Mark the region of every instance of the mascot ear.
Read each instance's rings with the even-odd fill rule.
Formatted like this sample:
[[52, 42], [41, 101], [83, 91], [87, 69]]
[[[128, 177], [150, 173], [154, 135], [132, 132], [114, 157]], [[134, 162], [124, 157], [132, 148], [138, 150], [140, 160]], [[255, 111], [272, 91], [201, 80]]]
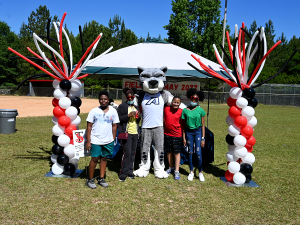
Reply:
[[145, 69], [143, 67], [138, 66], [138, 70], [139, 76]]
[[167, 71], [167, 67], [165, 66], [161, 67], [160, 70], [162, 70], [165, 74]]

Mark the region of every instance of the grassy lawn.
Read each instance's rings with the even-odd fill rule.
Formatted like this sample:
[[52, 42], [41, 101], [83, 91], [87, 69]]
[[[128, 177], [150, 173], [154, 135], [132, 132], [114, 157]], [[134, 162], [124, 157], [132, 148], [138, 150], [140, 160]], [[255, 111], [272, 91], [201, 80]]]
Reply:
[[[297, 166], [300, 162], [300, 125], [300, 108], [260, 105], [255, 108], [258, 124], [255, 128], [254, 135], [257, 141], [253, 151], [257, 161], [253, 164], [254, 171], [252, 175], [254, 180], [261, 188], [244, 188], [227, 187], [219, 178], [227, 170], [225, 154], [228, 150], [225, 140], [228, 127], [225, 120], [229, 106], [213, 104], [210, 108], [209, 129], [215, 134], [215, 162], [211, 165], [204, 167], [205, 182], [200, 183], [197, 172], [193, 182], [187, 181], [188, 166], [184, 165], [180, 167], [181, 179], [177, 182], [172, 177], [162, 180], [154, 178], [153, 171], [145, 178], [138, 178], [124, 182], [118, 182], [118, 172], [120, 168], [120, 162], [108, 161], [107, 181], [111, 187], [105, 189], [99, 186], [94, 191], [85, 186], [85, 171], [78, 179], [47, 178], [43, 176], [51, 169], [51, 146], [52, 126], [51, 117], [17, 118], [16, 134], [0, 134], [0, 224], [174, 224], [180, 224], [184, 223], [199, 224], [300, 224], [300, 218], [300, 171]], [[79, 169], [84, 169], [86, 160], [82, 157], [79, 163]], [[84, 129], [87, 114], [82, 114], [82, 123], [80, 128]]]

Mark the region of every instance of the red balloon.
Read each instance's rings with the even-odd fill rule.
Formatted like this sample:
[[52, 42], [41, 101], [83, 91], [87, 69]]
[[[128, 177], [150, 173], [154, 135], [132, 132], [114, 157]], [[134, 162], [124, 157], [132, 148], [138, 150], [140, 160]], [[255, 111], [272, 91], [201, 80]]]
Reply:
[[247, 125], [248, 121], [247, 121], [246, 117], [242, 116], [238, 116], [236, 117], [234, 122], [237, 127], [241, 128]]
[[226, 180], [231, 181], [229, 182], [233, 182], [233, 178], [234, 174], [230, 172], [229, 171], [228, 169], [225, 173], [225, 176]]
[[252, 145], [250, 146], [254, 146], [256, 142], [256, 139], [252, 136], [247, 140], [247, 144]]
[[251, 153], [253, 150], [253, 146], [249, 144], [246, 144], [245, 147], [247, 150], [247, 151]]
[[230, 97], [227, 99], [227, 103], [229, 107], [236, 106], [236, 103], [237, 99], [234, 99]]
[[231, 107], [230, 107], [228, 112], [231, 117], [235, 118], [241, 115], [241, 109], [237, 108], [239, 107], [233, 106]]
[[61, 116], [58, 120], [59, 125], [63, 127], [68, 127], [70, 125], [71, 121], [69, 117], [67, 116]]
[[60, 117], [65, 115], [65, 109], [60, 108], [62, 107], [57, 106], [53, 109], [53, 113], [56, 118], [60, 118]]
[[55, 107], [59, 105], [59, 103], [58, 105], [59, 99], [53, 98], [52, 103], [53, 106]]
[[70, 141], [70, 144], [74, 145], [74, 142], [72, 138]]
[[74, 136], [73, 135], [73, 130], [77, 130], [76, 126], [72, 125], [68, 126], [65, 130], [65, 134], [69, 136], [70, 137]]
[[247, 125], [248, 126], [242, 127], [240, 133], [241, 131], [241, 135], [242, 135], [247, 139], [248, 139], [252, 136], [253, 132], [253, 128], [251, 126]]

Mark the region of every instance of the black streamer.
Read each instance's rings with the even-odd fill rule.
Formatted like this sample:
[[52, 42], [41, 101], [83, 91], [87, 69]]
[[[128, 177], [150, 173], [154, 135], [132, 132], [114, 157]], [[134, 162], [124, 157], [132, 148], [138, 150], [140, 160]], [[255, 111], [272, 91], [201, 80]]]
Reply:
[[28, 77], [21, 82], [16, 89], [17, 90], [28, 80], [36, 78], [47, 77], [51, 76], [45, 73], [41, 73], [43, 74], [36, 74], [29, 77]]
[[[192, 64], [189, 62], [187, 62], [187, 64], [199, 72], [203, 74], [204, 74], [209, 77], [214, 78], [223, 82], [225, 82], [223, 80], [216, 77], [206, 72], [207, 71], [204, 72], [200, 70]], [[195, 77], [194, 75], [193, 77]], [[197, 78], [199, 78], [198, 76]]]
[[279, 71], [275, 74], [269, 78], [262, 82], [253, 86], [252, 87], [252, 88], [256, 88], [269, 81], [274, 78], [282, 72], [282, 71], [292, 59], [298, 50], [297, 48], [292, 54], [290, 57]]
[[[236, 45], [236, 44], [238, 40], [237, 36], [235, 39], [233, 50], [233, 65], [235, 65], [236, 61], [235, 53]], [[234, 73], [233, 73], [235, 76], [238, 86], [241, 88], [241, 83], [240, 85], [239, 79], [237, 74], [237, 70], [235, 66], [234, 68]]]

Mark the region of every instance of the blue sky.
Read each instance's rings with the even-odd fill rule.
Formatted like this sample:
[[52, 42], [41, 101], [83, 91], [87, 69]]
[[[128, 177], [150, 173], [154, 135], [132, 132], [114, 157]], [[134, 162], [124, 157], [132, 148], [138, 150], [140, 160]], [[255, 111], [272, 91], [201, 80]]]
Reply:
[[[31, 11], [35, 11], [40, 5], [46, 5], [52, 16], [57, 15], [60, 19], [65, 11], [67, 14], [65, 21], [69, 29], [76, 35], [78, 32], [78, 26], [90, 21], [95, 20], [99, 23], [107, 26], [110, 18], [117, 14], [125, 21], [126, 27], [134, 31], [136, 35], [146, 37], [149, 31], [151, 37], [158, 37], [159, 33], [163, 38], [167, 36], [167, 31], [162, 27], [168, 23], [172, 11], [171, 0], [155, 0], [149, 1], [139, 0], [99, 0], [93, 1], [85, 0], [61, 1], [53, 0], [50, 1], [38, 0], [23, 1], [19, 0], [4, 1], [0, 0], [0, 20], [5, 22], [11, 27], [14, 32], [19, 33], [22, 22], [27, 23]], [[273, 1], [261, 0], [244, 1], [242, 0], [228, 0], [228, 6], [227, 23], [233, 32], [235, 23], [240, 26], [243, 21], [248, 28], [255, 19], [258, 25], [263, 25], [270, 19], [273, 21], [276, 35], [280, 36], [283, 31], [285, 35], [289, 40], [294, 35], [299, 38], [300, 34], [299, 19], [297, 19], [298, 11], [300, 7], [300, 2], [295, 0], [284, 1], [274, 0]], [[224, 10], [225, 0], [222, 0], [221, 19], [224, 15]]]

